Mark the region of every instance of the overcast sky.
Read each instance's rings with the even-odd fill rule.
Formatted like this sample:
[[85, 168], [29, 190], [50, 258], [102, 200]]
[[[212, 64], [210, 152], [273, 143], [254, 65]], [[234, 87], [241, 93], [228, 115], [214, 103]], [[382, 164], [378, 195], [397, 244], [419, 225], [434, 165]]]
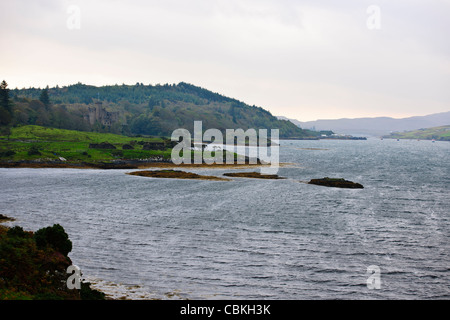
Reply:
[[247, 0], [174, 0], [154, 1], [86, 0], [56, 1], [0, 0], [0, 77], [9, 83], [10, 88], [62, 86], [79, 82], [95, 85], [143, 83], [147, 84], [188, 82], [266, 109], [274, 114], [301, 120], [386, 116], [403, 117], [450, 111], [450, 0], [341, 1]]

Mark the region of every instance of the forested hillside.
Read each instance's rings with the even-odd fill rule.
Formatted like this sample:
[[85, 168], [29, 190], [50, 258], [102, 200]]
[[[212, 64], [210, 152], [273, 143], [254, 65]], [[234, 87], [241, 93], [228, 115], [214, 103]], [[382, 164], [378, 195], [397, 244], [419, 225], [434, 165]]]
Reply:
[[176, 85], [144, 85], [140, 82], [133, 85], [120, 85], [96, 87], [79, 83], [65, 87], [17, 89], [9, 90], [13, 112], [11, 125], [38, 125], [66, 129], [117, 133], [131, 135], [170, 136], [173, 131], [178, 128], [185, 128], [192, 132], [194, 121], [199, 120], [203, 121], [203, 129], [216, 128], [221, 130], [241, 128], [245, 130], [249, 128], [262, 129], [280, 129], [280, 137], [287, 138], [301, 138], [318, 136], [316, 132], [300, 129], [289, 121], [279, 120], [269, 112], [260, 107], [248, 105], [242, 102], [196, 86], [182, 82]]

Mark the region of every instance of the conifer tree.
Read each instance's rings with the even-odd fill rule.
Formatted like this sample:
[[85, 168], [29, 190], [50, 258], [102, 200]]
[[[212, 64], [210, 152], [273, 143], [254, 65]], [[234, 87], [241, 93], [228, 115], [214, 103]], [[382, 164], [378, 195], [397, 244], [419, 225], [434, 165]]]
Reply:
[[8, 85], [5, 80], [3, 80], [0, 85], [0, 125], [7, 125], [11, 123], [13, 114], [12, 105], [9, 95], [9, 91], [10, 91], [7, 87]]
[[46, 88], [42, 90], [40, 95], [39, 99], [47, 108], [50, 105], [50, 101], [48, 93], [48, 85]]

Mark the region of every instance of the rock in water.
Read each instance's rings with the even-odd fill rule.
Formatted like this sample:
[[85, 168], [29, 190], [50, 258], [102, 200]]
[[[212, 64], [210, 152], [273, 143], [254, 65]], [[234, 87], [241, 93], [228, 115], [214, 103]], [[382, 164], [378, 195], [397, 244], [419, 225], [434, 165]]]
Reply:
[[345, 188], [364, 188], [361, 184], [346, 180], [342, 178], [332, 178], [324, 177], [326, 178], [318, 179], [311, 179], [309, 183], [309, 184], [313, 184], [318, 185], [330, 187]]
[[238, 172], [234, 173], [225, 173], [223, 174], [224, 176], [233, 177], [255, 178], [264, 179], [285, 179], [284, 177], [280, 177], [277, 175], [271, 175], [263, 174], [256, 172]]

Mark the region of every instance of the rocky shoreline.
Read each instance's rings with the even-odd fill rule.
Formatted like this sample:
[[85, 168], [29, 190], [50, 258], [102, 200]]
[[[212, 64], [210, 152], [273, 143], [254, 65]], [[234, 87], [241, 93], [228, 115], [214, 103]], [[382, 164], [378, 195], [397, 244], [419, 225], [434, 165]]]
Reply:
[[191, 164], [175, 164], [169, 159], [158, 158], [153, 160], [117, 160], [109, 162], [75, 162], [53, 161], [14, 161], [0, 162], [0, 168], [60, 168], [83, 169], [130, 169], [163, 168], [185, 167], [186, 168], [198, 168], [202, 167], [209, 168], [221, 168], [257, 166], [264, 166], [265, 164], [258, 163], [254, 164], [247, 161], [240, 163], [236, 162], [229, 164], [225, 162], [222, 164], [208, 164], [204, 162], [200, 164], [193, 163]]

